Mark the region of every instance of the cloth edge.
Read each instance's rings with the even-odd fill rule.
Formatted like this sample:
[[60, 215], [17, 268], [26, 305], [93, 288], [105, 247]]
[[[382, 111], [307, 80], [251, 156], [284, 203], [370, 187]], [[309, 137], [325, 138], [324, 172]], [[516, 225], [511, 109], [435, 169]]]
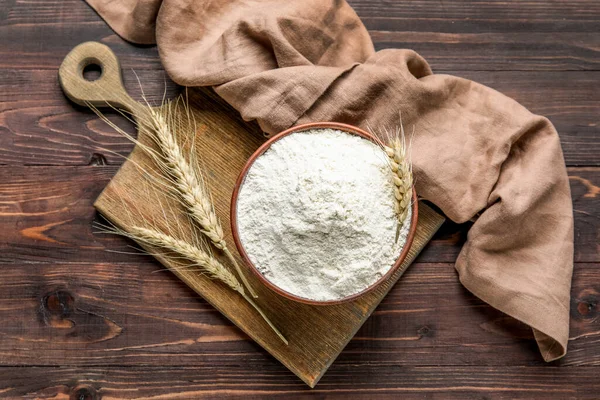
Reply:
[[491, 306], [513, 318], [529, 326], [533, 330], [533, 334], [544, 361], [549, 362], [559, 359], [565, 356], [567, 351], [569, 332], [568, 325], [566, 332], [562, 332], [558, 324], [552, 325], [543, 321], [547, 316], [556, 314], [556, 309], [540, 302], [522, 293], [513, 298], [513, 302], [517, 301], [530, 311], [525, 313], [526, 319], [523, 314], [519, 315], [503, 303], [495, 300], [501, 297], [506, 293], [492, 282], [481, 277], [468, 273], [458, 273], [461, 284], [477, 297]]

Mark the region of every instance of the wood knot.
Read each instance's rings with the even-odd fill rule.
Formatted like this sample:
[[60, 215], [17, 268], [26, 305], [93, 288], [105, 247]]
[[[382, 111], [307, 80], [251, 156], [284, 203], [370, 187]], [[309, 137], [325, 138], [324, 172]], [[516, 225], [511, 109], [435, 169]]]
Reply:
[[73, 327], [73, 322], [70, 318], [75, 311], [74, 300], [73, 296], [68, 292], [64, 290], [55, 290], [45, 295], [41, 300], [40, 315], [42, 322], [46, 325], [54, 328], [67, 329]]
[[597, 298], [590, 296], [585, 298], [578, 301], [577, 306], [577, 311], [582, 317], [587, 318], [594, 318], [597, 313], [598, 303]]
[[50, 316], [56, 317], [65, 318], [69, 317], [72, 313], [74, 309], [74, 299], [72, 295], [68, 292], [64, 290], [57, 290], [47, 294], [43, 299], [42, 306], [45, 312]]
[[426, 326], [424, 326], [417, 330], [417, 334], [419, 335], [419, 338], [428, 337], [432, 337], [433, 335], [433, 331], [430, 327]]
[[102, 398], [93, 387], [86, 385], [79, 385], [72, 389], [69, 399], [72, 400], [99, 400]]

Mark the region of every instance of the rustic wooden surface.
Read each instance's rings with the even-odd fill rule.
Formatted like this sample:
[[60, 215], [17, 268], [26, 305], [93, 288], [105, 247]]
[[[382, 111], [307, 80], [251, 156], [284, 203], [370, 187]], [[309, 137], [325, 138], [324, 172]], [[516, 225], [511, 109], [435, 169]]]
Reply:
[[[571, 182], [575, 213], [576, 262], [573, 282], [569, 352], [563, 360], [544, 364], [527, 328], [488, 307], [461, 287], [452, 266], [469, 227], [447, 223], [346, 348], [315, 390], [311, 390], [172, 275], [165, 272], [147, 273], [159, 269], [152, 259], [110, 251], [129, 251], [127, 241], [95, 235], [90, 224], [96, 218], [92, 203], [118, 169], [120, 158], [100, 150], [105, 148], [127, 155], [133, 146], [99, 122], [92, 113], [74, 106], [62, 95], [56, 78], [58, 66], [70, 49], [82, 41], [95, 40], [111, 45], [123, 63], [126, 88], [139, 100], [133, 69], [139, 74], [151, 99], [160, 100], [166, 83], [155, 48], [135, 47], [120, 40], [81, 0], [0, 0], [0, 357], [0, 397], [93, 398], [171, 396], [181, 398], [235, 396], [250, 398], [278, 397], [359, 398], [387, 397], [452, 399], [491, 398], [595, 399], [600, 391], [600, 120], [600, 3], [594, 0], [554, 1], [416, 1], [354, 0], [350, 1], [371, 32], [377, 48], [410, 47], [422, 54], [437, 72], [450, 73], [479, 81], [510, 95], [535, 112], [548, 116], [560, 133]], [[179, 90], [168, 82], [167, 95], [172, 97]], [[133, 132], [133, 128], [113, 115], [113, 119]]]

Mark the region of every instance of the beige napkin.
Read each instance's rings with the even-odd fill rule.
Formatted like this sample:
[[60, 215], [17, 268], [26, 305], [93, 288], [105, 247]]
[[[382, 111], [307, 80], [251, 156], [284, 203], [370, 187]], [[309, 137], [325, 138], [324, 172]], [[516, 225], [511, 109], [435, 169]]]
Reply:
[[398, 126], [400, 110], [405, 127], [416, 127], [412, 153], [418, 194], [436, 204], [452, 220], [459, 223], [478, 217], [456, 262], [456, 267], [463, 285], [478, 297], [503, 312], [531, 326], [543, 357], [547, 362], [561, 357], [566, 353], [569, 325], [569, 301], [573, 259], [573, 216], [569, 185], [558, 135], [548, 119], [534, 115], [510, 98], [477, 83], [448, 75], [434, 75], [425, 60], [412, 50], [387, 50], [376, 52], [365, 28], [355, 13], [344, 0], [241, 0], [219, 1], [176, 0], [87, 0], [124, 39], [140, 43], [157, 42], [163, 64], [174, 82], [188, 86], [215, 86], [216, 91], [248, 120], [256, 119], [266, 132], [275, 133], [296, 124], [312, 121], [338, 121], [365, 127], [367, 122], [374, 127]]

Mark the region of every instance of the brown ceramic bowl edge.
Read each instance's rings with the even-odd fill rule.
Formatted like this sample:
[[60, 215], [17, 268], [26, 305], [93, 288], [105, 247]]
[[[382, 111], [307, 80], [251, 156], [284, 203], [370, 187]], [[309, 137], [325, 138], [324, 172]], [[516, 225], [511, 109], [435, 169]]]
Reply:
[[418, 203], [416, 193], [413, 188], [411, 225], [406, 241], [398, 258], [392, 267], [379, 279], [361, 292], [340, 299], [323, 301], [312, 300], [295, 295], [280, 288], [268, 280], [254, 265], [247, 255], [239, 237], [237, 218], [237, 201], [240, 189], [250, 168], [256, 159], [264, 153], [276, 141], [292, 133], [319, 128], [325, 128], [336, 129], [357, 135], [376, 143], [374, 136], [359, 128], [348, 124], [329, 122], [315, 122], [295, 126], [277, 134], [270, 138], [257, 149], [248, 159], [238, 177], [235, 184], [230, 205], [230, 221], [233, 239], [239, 254], [254, 275], [266, 286], [280, 295], [291, 300], [306, 304], [322, 306], [346, 303], [354, 300], [373, 291], [389, 279], [400, 267], [406, 258], [413, 242], [418, 220]]

